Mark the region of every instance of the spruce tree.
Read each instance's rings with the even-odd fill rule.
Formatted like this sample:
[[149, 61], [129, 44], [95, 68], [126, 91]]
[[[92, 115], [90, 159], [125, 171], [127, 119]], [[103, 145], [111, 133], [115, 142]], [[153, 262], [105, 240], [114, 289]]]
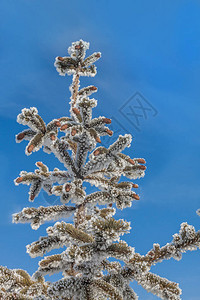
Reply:
[[[158, 244], [154, 244], [152, 249], [145, 255], [137, 254], [133, 248], [120, 238], [130, 230], [130, 223], [122, 219], [118, 220], [114, 218], [116, 210], [131, 207], [133, 201], [140, 199], [135, 190], [138, 186], [133, 180], [143, 177], [146, 167], [144, 158], [132, 158], [122, 152], [131, 145], [131, 135], [119, 136], [117, 140], [107, 148], [99, 145], [101, 141], [101, 137], [106, 135], [111, 136], [113, 132], [107, 127], [111, 122], [110, 118], [102, 116], [92, 119], [92, 110], [97, 106], [97, 101], [90, 96], [98, 90], [92, 85], [80, 89], [80, 76], [87, 76], [92, 77], [96, 75], [96, 68], [94, 64], [102, 55], [97, 51], [85, 59], [86, 52], [90, 44], [81, 40], [73, 43], [68, 50], [70, 57], [56, 57], [55, 66], [60, 75], [72, 75], [70, 110], [70, 115], [55, 119], [46, 125], [35, 107], [24, 108], [17, 118], [18, 123], [29, 127], [15, 136], [17, 142], [28, 141], [25, 153], [29, 155], [41, 149], [48, 153], [53, 153], [58, 160], [64, 165], [64, 171], [56, 168], [52, 171], [42, 162], [36, 162], [37, 169], [33, 172], [22, 171], [15, 181], [16, 185], [23, 184], [30, 185], [29, 196], [29, 201], [33, 202], [42, 189], [49, 195], [56, 195], [60, 197], [61, 205], [33, 207], [25, 208], [20, 212], [13, 215], [13, 223], [30, 223], [33, 230], [37, 230], [44, 222], [57, 221], [54, 225], [47, 228], [47, 235], [27, 246], [27, 252], [32, 258], [44, 255], [54, 249], [64, 248], [62, 253], [44, 257], [39, 263], [39, 269], [31, 276], [25, 271], [18, 269], [11, 270], [4, 267], [0, 267], [0, 299], [28, 299], [98, 300], [112, 299], [121, 300], [134, 300], [139, 298], [130, 286], [130, 281], [135, 281], [145, 289], [161, 299], [167, 299], [176, 300], [180, 299], [181, 291], [178, 284], [161, 277], [151, 272], [151, 267], [159, 262], [172, 258], [180, 260], [183, 253], [189, 250], [195, 250], [200, 247], [200, 231], [196, 232], [193, 226], [182, 223], [179, 233], [175, 234], [171, 242], [162, 247]], [[62, 279], [52, 283], [45, 281], [44, 276], [53, 274], [62, 272]], [[85, 187], [86, 182], [96, 187], [96, 191], [88, 194]], [[67, 222], [67, 218], [73, 216], [73, 224]], [[123, 176], [129, 180], [123, 182]]]

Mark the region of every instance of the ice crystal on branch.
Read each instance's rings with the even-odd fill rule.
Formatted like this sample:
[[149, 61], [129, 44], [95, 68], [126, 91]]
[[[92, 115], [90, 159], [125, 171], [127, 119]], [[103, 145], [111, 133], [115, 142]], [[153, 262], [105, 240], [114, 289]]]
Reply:
[[[193, 226], [182, 222], [179, 234], [174, 234], [172, 242], [162, 247], [158, 244], [154, 244], [152, 249], [145, 255], [137, 254], [134, 248], [122, 240], [122, 236], [130, 231], [130, 223], [122, 219], [118, 220], [114, 218], [116, 210], [113, 206], [119, 209], [130, 207], [135, 200], [139, 200], [139, 196], [135, 191], [139, 186], [131, 180], [139, 179], [144, 176], [146, 161], [142, 158], [133, 158], [122, 152], [131, 145], [132, 138], [130, 134], [120, 135], [117, 140], [107, 148], [100, 145], [102, 137], [106, 135], [110, 136], [114, 133], [108, 128], [113, 120], [104, 116], [93, 118], [92, 112], [97, 105], [97, 100], [89, 97], [98, 90], [92, 85], [80, 88], [80, 76], [87, 76], [92, 77], [96, 75], [96, 67], [94, 63], [102, 56], [98, 51], [86, 57], [86, 52], [90, 44], [81, 40], [73, 43], [68, 50], [69, 56], [57, 57], [54, 65], [60, 75], [73, 75], [70, 91], [71, 92], [69, 116], [62, 116], [58, 119], [54, 119], [46, 125], [35, 107], [24, 108], [17, 118], [18, 123], [29, 127], [16, 136], [17, 143], [27, 139], [28, 143], [25, 151], [27, 155], [42, 148], [47, 153], [53, 153], [58, 160], [64, 165], [64, 171], [56, 168], [52, 171], [42, 162], [36, 162], [37, 169], [33, 172], [22, 171], [15, 181], [16, 185], [22, 184], [30, 185], [29, 194], [29, 201], [33, 202], [42, 189], [50, 196], [55, 195], [59, 197], [61, 204], [52, 206], [28, 207], [17, 213], [13, 214], [13, 223], [30, 223], [32, 228], [36, 230], [46, 222], [57, 221], [46, 229], [47, 236], [41, 237], [27, 246], [27, 252], [32, 258], [42, 256], [52, 250], [63, 248], [63, 253], [43, 257], [39, 264], [39, 269], [31, 276], [23, 270], [10, 270], [5, 267], [0, 267], [0, 299], [49, 300], [53, 299], [74, 300], [105, 300], [110, 299], [117, 300], [135, 300], [139, 298], [130, 286], [130, 281], [137, 281], [143, 288], [162, 299], [180, 300], [181, 290], [177, 284], [150, 272], [153, 265], [166, 259], [173, 258], [179, 260], [187, 250], [195, 250], [200, 247], [200, 231], [196, 232]], [[61, 272], [62, 278], [55, 282], [45, 282], [44, 275], [50, 275]], [[93, 193], [88, 193], [85, 187], [85, 182], [97, 187]], [[73, 215], [73, 225], [66, 220]], [[124, 181], [124, 177], [128, 177], [128, 181]], [[118, 261], [109, 261], [117, 258]]]
[[88, 50], [89, 48], [89, 43], [88, 43], [81, 40], [76, 42], [72, 43], [72, 46], [68, 48], [68, 52], [70, 56], [71, 57], [62, 57], [58, 56], [56, 59], [55, 64], [54, 64], [59, 74], [64, 76], [66, 74], [70, 75], [73, 74], [77, 74], [81, 76], [92, 76], [92, 77], [96, 75], [96, 68], [94, 64], [101, 56], [101, 52], [95, 53], [94, 53], [88, 57], [84, 60], [87, 48]]

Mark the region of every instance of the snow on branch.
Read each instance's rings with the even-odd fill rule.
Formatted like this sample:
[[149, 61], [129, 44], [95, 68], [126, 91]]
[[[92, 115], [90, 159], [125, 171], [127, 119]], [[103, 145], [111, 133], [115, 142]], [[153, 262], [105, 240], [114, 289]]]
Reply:
[[164, 246], [160, 248], [160, 244], [154, 244], [154, 248], [148, 252], [145, 258], [147, 260], [148, 264], [154, 265], [158, 262], [160, 262], [164, 259], [168, 259], [173, 258], [179, 261], [182, 257], [182, 253], [183, 253], [189, 250], [191, 251], [193, 250], [197, 250], [197, 248], [200, 248], [200, 231], [196, 232], [194, 227], [192, 225], [188, 225], [186, 222], [181, 224], [181, 227], [179, 233], [173, 235], [173, 239], [171, 243], [169, 243]]
[[55, 254], [57, 255], [52, 255], [44, 258], [44, 259], [39, 262], [39, 266], [38, 270], [34, 273], [33, 278], [35, 279], [39, 279], [44, 276], [48, 274], [48, 275], [52, 275], [56, 273], [63, 272], [72, 269], [73, 265], [73, 261], [67, 260], [64, 259], [62, 254]]
[[45, 149], [46, 148], [49, 149], [51, 144], [54, 139], [55, 141], [58, 131], [58, 127], [59, 123], [57, 120], [53, 120], [49, 123], [46, 125], [42, 118], [38, 115], [38, 110], [34, 107], [29, 108], [31, 109], [24, 108], [17, 118], [17, 122], [20, 124], [26, 125], [30, 127], [30, 130], [26, 130], [16, 135], [16, 140], [17, 142], [21, 142], [23, 140], [28, 140], [29, 142], [28, 146], [26, 148], [26, 154], [29, 155], [34, 151], [38, 151], [43, 145]]
[[98, 291], [99, 289], [100, 295], [104, 296], [104, 295], [109, 297], [110, 299], [123, 300], [123, 297], [121, 296], [119, 291], [114, 287], [110, 284], [103, 280], [99, 279], [95, 280], [94, 279], [93, 285]]
[[64, 165], [68, 170], [71, 176], [72, 175], [77, 174], [77, 170], [76, 169], [73, 161], [67, 150], [68, 149], [68, 145], [62, 140], [61, 141], [57, 139], [54, 143], [52, 149], [52, 151], [59, 160], [60, 162], [64, 164]]
[[24, 208], [21, 212], [14, 214], [13, 215], [13, 223], [31, 223], [31, 227], [36, 230], [37, 229], [43, 224], [46, 222], [54, 220], [54, 221], [58, 220], [62, 218], [66, 218], [70, 217], [75, 211], [76, 209], [77, 208], [63, 205], [55, 205], [57, 206], [53, 206], [45, 207], [41, 206], [38, 208], [33, 208], [35, 207], [29, 208], [30, 207]]
[[117, 141], [112, 144], [108, 149], [104, 148], [105, 149], [103, 153], [101, 152], [94, 152], [94, 155], [92, 155], [90, 160], [85, 166], [83, 169], [83, 175], [88, 175], [94, 172], [96, 172], [108, 167], [109, 163], [113, 162], [112, 161], [115, 157], [114, 155], [122, 151], [127, 147], [130, 146], [131, 140], [131, 135], [127, 135], [123, 136], [120, 135]]
[[47, 232], [49, 236], [58, 236], [61, 238], [68, 238], [68, 240], [75, 244], [90, 243], [94, 242], [94, 240], [92, 236], [79, 229], [76, 228], [71, 224], [63, 222], [58, 222], [52, 227], [48, 227]]
[[123, 300], [122, 296], [121, 296], [119, 291], [107, 282], [100, 279], [90, 279], [85, 277], [81, 278], [75, 277], [71, 277], [69, 278], [64, 278], [53, 284], [48, 288], [48, 295], [54, 299], [54, 298], [59, 297], [67, 297], [71, 298], [73, 295], [73, 299], [79, 300], [84, 300], [86, 299], [91, 300], [95, 299], [95, 296], [99, 298], [96, 299], [104, 299], [104, 297], [117, 300]]
[[48, 284], [46, 283], [42, 277], [40, 280], [33, 280], [29, 274], [25, 271], [20, 269], [14, 269], [12, 270], [5, 267], [0, 266], [0, 299], [8, 299], [29, 300], [33, 300], [33, 294], [36, 298], [36, 296], [46, 296], [47, 294], [47, 290]]
[[56, 61], [55, 61], [54, 65], [59, 73], [60, 75], [65, 76], [65, 74], [71, 75], [73, 74], [77, 74], [80, 76], [92, 76], [92, 77], [96, 75], [96, 68], [93, 64], [101, 57], [101, 53], [99, 52], [94, 53], [90, 56], [84, 60], [85, 56], [86, 50], [89, 49], [89, 43], [88, 43], [81, 40], [80, 41], [72, 43], [72, 45], [68, 50], [70, 57], [59, 57], [61, 56], [56, 57]]
[[133, 289], [129, 287], [129, 282], [125, 281], [123, 277], [120, 273], [120, 272], [115, 273], [111, 272], [109, 275], [105, 275], [103, 278], [103, 280], [107, 282], [113, 286], [120, 292], [123, 297], [122, 299], [125, 300], [137, 300], [138, 298], [137, 294], [135, 293]]
[[130, 182], [124, 182], [116, 183], [116, 180], [110, 180], [105, 177], [101, 176], [89, 175], [84, 178], [84, 180], [89, 182], [89, 183], [98, 187], [103, 190], [102, 192], [98, 192], [98, 194], [96, 194], [97, 198], [94, 198], [94, 195], [90, 195], [85, 198], [85, 202], [91, 203], [98, 203], [99, 205], [116, 203], [116, 207], [120, 209], [131, 206], [133, 200], [139, 200], [139, 195], [137, 195], [133, 190], [132, 192], [132, 188], [138, 188], [138, 185], [134, 184]]
[[97, 218], [99, 219], [94, 218], [91, 222], [91, 225], [94, 229], [94, 235], [97, 234], [97, 235], [101, 234], [104, 239], [108, 241], [110, 240], [113, 241], [119, 240], [119, 236], [125, 234], [123, 233], [128, 233], [131, 228], [130, 225], [130, 223], [125, 221], [121, 219], [119, 220], [115, 220], [115, 219], [111, 217], [107, 217], [106, 219], [101, 218], [103, 219]]
[[154, 244], [153, 249], [148, 252], [145, 256], [138, 253], [135, 253], [129, 261], [125, 260], [126, 266], [121, 272], [122, 275], [130, 280], [136, 280], [140, 284], [148, 291], [158, 296], [162, 299], [169, 299], [176, 300], [180, 299], [181, 291], [177, 284], [176, 284], [149, 272], [151, 266], [166, 259], [175, 258], [173, 259], [179, 260], [182, 258], [182, 254], [188, 250], [195, 250], [200, 247], [200, 231], [195, 231], [194, 227], [186, 223], [182, 223], [179, 233], [174, 235], [172, 242], [167, 244], [160, 248], [160, 244]]
[[128, 246], [126, 242], [122, 241], [119, 241], [119, 243], [114, 243], [109, 246], [106, 251], [107, 251], [107, 253], [110, 257], [114, 257], [114, 258], [122, 260], [123, 261], [128, 259], [126, 258], [131, 258], [134, 254], [135, 251], [133, 247]]
[[178, 284], [170, 281], [155, 274], [148, 272], [147, 274], [136, 277], [137, 282], [145, 289], [153, 294], [157, 296], [161, 299], [166, 300], [170, 299], [171, 300], [180, 300], [181, 290]]
[[16, 178], [14, 182], [17, 185], [21, 184], [20, 183], [28, 185], [30, 185], [29, 197], [29, 201], [34, 201], [35, 197], [37, 197], [40, 192], [42, 188], [50, 195], [52, 194], [51, 191], [52, 185], [51, 174], [49, 171], [48, 167], [41, 162], [37, 162], [36, 165], [38, 168], [34, 173], [30, 172], [23, 171], [20, 173], [20, 177]]
[[62, 239], [62, 240], [57, 236], [50, 236], [46, 237], [40, 237], [40, 239], [39, 240], [28, 245], [27, 246], [27, 252], [32, 258], [40, 256], [42, 256], [47, 252], [49, 252], [54, 249], [58, 249], [69, 243], [70, 242], [66, 239]]
[[54, 186], [51, 192], [57, 196], [60, 196], [60, 199], [62, 203], [67, 203], [71, 200], [72, 203], [80, 204], [83, 203], [86, 194], [84, 189], [82, 186], [82, 180], [80, 179], [69, 182], [68, 182], [63, 185], [58, 186]]

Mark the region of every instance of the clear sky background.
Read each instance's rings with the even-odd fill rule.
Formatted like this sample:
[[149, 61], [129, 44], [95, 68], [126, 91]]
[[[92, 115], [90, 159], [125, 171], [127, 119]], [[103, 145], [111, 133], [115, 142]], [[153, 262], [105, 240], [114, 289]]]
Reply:
[[[88, 55], [97, 50], [102, 52], [102, 59], [97, 62], [98, 72], [97, 77], [82, 79], [81, 86], [93, 84], [99, 88], [98, 92], [95, 96], [98, 100], [98, 106], [95, 110], [95, 116], [102, 115], [115, 118], [113, 124], [114, 130], [130, 132], [134, 136], [132, 147], [127, 153], [134, 157], [144, 157], [147, 162], [146, 178], [138, 180], [141, 200], [134, 203], [132, 207], [118, 212], [117, 216], [132, 222], [132, 232], [125, 237], [129, 244], [135, 247], [136, 251], [144, 254], [151, 249], [154, 241], [163, 245], [171, 241], [173, 234], [179, 231], [180, 224], [185, 221], [194, 225], [196, 229], [200, 228], [200, 218], [195, 214], [200, 205], [200, 187], [199, 183], [200, 149], [200, 2], [188, 0], [159, 1], [159, 0], [108, 1], [26, 0], [1, 0], [0, 9], [1, 38], [0, 57], [1, 80], [0, 121], [1, 126], [0, 171], [0, 193], [1, 197], [0, 212], [0, 263], [10, 268], [24, 268], [32, 274], [37, 268], [39, 259], [31, 259], [26, 252], [25, 246], [45, 234], [46, 224], [37, 231], [33, 231], [29, 225], [11, 224], [11, 214], [20, 211], [25, 207], [33, 205], [28, 202], [27, 186], [15, 187], [13, 181], [21, 170], [31, 171], [35, 169], [35, 161], [42, 161], [52, 168], [60, 165], [55, 158], [40, 151], [28, 157], [24, 154], [26, 142], [15, 144], [15, 134], [25, 128], [17, 123], [16, 117], [23, 107], [36, 106], [46, 122], [69, 113], [69, 85], [72, 77], [60, 77], [53, 65], [55, 57], [67, 55], [67, 49], [71, 42], [81, 39], [90, 42], [91, 46]], [[183, 255], [183, 259], [179, 262], [172, 260], [163, 262], [152, 268], [155, 273], [179, 283], [183, 291], [182, 300], [198, 300], [200, 293], [200, 252], [194, 251]], [[134, 282], [133, 286], [142, 300], [152, 300], [158, 298], [146, 292]], [[151, 108], [145, 117], [140, 109], [134, 108], [134, 101], [138, 101], [135, 92], [146, 107]], [[34, 206], [48, 205], [46, 196], [42, 193], [35, 201]], [[135, 113], [143, 115], [139, 118], [139, 132], [135, 125], [136, 119], [130, 113], [131, 107]]]

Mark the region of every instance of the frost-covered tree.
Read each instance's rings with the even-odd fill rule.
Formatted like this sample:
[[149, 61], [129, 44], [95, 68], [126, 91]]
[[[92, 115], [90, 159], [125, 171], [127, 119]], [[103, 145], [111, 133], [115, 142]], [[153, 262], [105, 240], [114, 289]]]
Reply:
[[[28, 139], [28, 144], [25, 151], [28, 156], [43, 147], [44, 152], [53, 153], [64, 166], [64, 171], [56, 168], [52, 171], [42, 162], [36, 162], [37, 169], [33, 172], [22, 171], [15, 181], [15, 185], [22, 184], [30, 185], [29, 196], [29, 201], [33, 202], [42, 189], [49, 195], [55, 195], [60, 196], [61, 205], [33, 207], [25, 208], [20, 212], [13, 215], [13, 223], [31, 223], [31, 227], [35, 230], [47, 221], [57, 221], [54, 225], [47, 228], [47, 235], [27, 246], [27, 252], [32, 258], [42, 256], [54, 249], [64, 248], [62, 253], [44, 257], [39, 263], [39, 269], [31, 276], [25, 271], [18, 269], [11, 270], [4, 267], [0, 267], [0, 299], [30, 299], [101, 300], [105, 299], [130, 300], [139, 299], [130, 285], [130, 281], [136, 281], [145, 289], [162, 299], [180, 300], [181, 291], [177, 283], [172, 282], [151, 272], [151, 267], [159, 262], [172, 258], [180, 260], [183, 252], [187, 250], [194, 250], [200, 247], [200, 231], [196, 232], [194, 228], [186, 223], [181, 224], [180, 232], [174, 235], [171, 242], [162, 247], [158, 244], [154, 244], [152, 249], [145, 255], [137, 254], [133, 248], [120, 238], [130, 230], [130, 223], [122, 219], [116, 221], [114, 217], [116, 209], [123, 209], [131, 206], [134, 200], [139, 200], [139, 195], [134, 191], [139, 187], [133, 180], [143, 177], [146, 168], [144, 158], [132, 158], [122, 152], [131, 145], [131, 135], [119, 136], [117, 140], [107, 148], [96, 144], [101, 144], [101, 136], [112, 135], [112, 131], [107, 126], [112, 122], [109, 118], [102, 116], [92, 119], [92, 111], [98, 102], [90, 96], [97, 91], [96, 87], [91, 85], [80, 89], [79, 80], [81, 76], [96, 76], [95, 62], [102, 56], [98, 51], [85, 58], [86, 51], [90, 44], [81, 40], [73, 43], [68, 50], [70, 57], [56, 57], [55, 66], [60, 75], [72, 75], [70, 110], [70, 115], [55, 119], [46, 125], [35, 107], [24, 108], [17, 118], [18, 123], [29, 127], [16, 136], [17, 143]], [[62, 279], [55, 282], [46, 282], [43, 276], [58, 273], [62, 272]], [[85, 183], [89, 183], [96, 187], [96, 191], [90, 194], [86, 193]], [[67, 222], [67, 218], [73, 216], [73, 224]], [[122, 181], [122, 176], [126, 177], [129, 181]]]

